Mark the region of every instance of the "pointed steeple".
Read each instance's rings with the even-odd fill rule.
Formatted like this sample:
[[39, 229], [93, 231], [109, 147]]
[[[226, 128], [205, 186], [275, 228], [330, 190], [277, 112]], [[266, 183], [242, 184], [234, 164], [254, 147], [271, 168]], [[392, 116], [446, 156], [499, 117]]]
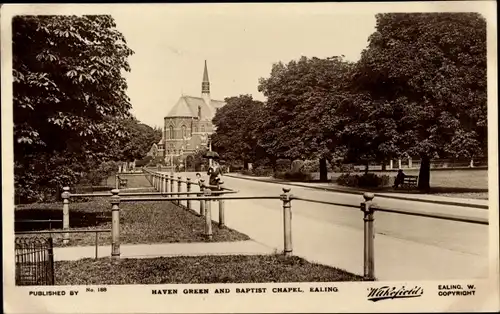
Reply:
[[202, 84], [202, 95], [207, 94], [209, 95], [210, 93], [210, 86], [208, 74], [207, 65], [207, 61], [205, 60], [204, 70]]

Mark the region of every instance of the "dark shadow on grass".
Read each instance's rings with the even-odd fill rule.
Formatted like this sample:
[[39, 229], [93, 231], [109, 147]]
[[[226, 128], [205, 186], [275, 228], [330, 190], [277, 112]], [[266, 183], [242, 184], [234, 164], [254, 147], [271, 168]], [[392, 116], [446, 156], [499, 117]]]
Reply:
[[[63, 214], [62, 209], [54, 206], [54, 208], [32, 208], [15, 211], [15, 232], [44, 230], [55, 229], [62, 229], [62, 221], [57, 222], [37, 222], [25, 221], [28, 220], [63, 220]], [[111, 212], [88, 212], [72, 211], [70, 215], [70, 224], [71, 228], [85, 228], [98, 226], [109, 222], [111, 218]]]

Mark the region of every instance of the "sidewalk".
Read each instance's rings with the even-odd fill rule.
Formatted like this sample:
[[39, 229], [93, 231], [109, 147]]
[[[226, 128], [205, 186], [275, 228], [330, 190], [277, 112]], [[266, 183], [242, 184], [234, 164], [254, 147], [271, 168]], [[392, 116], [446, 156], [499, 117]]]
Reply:
[[[385, 192], [373, 192], [377, 197], [397, 199], [437, 204], [470, 207], [484, 209], [489, 209], [489, 200], [476, 199], [456, 198], [451, 197], [425, 194], [409, 194]], [[268, 177], [252, 177], [239, 174], [225, 174], [225, 176], [240, 179], [279, 184], [284, 184], [292, 186], [296, 186], [329, 191], [361, 195], [368, 190], [366, 190], [333, 186], [327, 183], [322, 183], [294, 182], [281, 180]]]
[[[274, 249], [251, 240], [247, 241], [223, 242], [216, 242], [206, 243], [202, 242], [192, 243], [176, 243], [154, 244], [124, 244], [120, 246], [121, 258], [149, 258], [162, 257], [185, 256], [218, 255], [251, 255], [270, 254], [274, 253]], [[95, 246], [76, 246], [74, 247], [58, 247], [54, 248], [54, 255], [55, 261], [73, 261], [85, 258], [95, 258]], [[98, 246], [98, 258], [107, 257], [111, 257], [111, 246]]]

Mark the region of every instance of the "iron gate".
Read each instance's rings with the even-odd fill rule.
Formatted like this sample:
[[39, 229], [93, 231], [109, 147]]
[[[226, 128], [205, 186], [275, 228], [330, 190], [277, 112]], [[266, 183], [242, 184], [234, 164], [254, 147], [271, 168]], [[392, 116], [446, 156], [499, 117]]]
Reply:
[[24, 286], [35, 285], [54, 285], [54, 271], [53, 248], [53, 240], [51, 237], [47, 238], [31, 237], [16, 237], [15, 241], [16, 285]]

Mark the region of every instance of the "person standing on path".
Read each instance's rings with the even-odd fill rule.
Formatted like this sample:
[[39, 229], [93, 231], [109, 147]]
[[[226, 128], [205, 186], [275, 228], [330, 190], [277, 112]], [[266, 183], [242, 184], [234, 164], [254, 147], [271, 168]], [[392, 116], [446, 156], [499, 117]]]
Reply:
[[209, 185], [212, 186], [217, 186], [221, 180], [222, 173], [220, 165], [216, 160], [213, 160], [212, 162], [212, 166], [209, 168], [207, 173], [209, 176]]

